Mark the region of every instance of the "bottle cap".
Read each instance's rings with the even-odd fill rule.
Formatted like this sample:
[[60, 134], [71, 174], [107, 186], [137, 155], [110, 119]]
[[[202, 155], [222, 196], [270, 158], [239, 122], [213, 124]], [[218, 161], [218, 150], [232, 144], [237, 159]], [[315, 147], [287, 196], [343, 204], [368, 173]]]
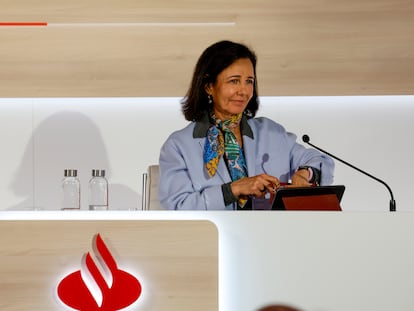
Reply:
[[77, 170], [75, 169], [65, 169], [64, 172], [64, 177], [77, 177]]
[[105, 177], [105, 170], [93, 169], [92, 172], [92, 176], [95, 177]]

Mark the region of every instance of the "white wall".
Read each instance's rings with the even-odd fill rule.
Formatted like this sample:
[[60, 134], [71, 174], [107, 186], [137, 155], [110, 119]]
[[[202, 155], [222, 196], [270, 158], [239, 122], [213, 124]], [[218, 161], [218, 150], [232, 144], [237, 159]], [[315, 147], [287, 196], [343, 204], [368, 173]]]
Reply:
[[[2, 203], [1, 209], [10, 210], [44, 209], [49, 210], [59, 209], [61, 196], [60, 182], [65, 168], [78, 168], [82, 186], [82, 209], [87, 209], [87, 183], [92, 168], [106, 168], [110, 185], [110, 204], [112, 209], [141, 209], [142, 176], [148, 165], [157, 163], [160, 146], [171, 132], [186, 125], [180, 110], [179, 98], [35, 98], [31, 99], [0, 99], [0, 141], [2, 142], [0, 192]], [[288, 130], [297, 134], [300, 141], [303, 134], [309, 134], [312, 143], [338, 156], [387, 182], [393, 190], [398, 212], [413, 210], [410, 193], [414, 168], [411, 162], [414, 148], [411, 144], [409, 136], [414, 127], [412, 120], [414, 116], [414, 96], [359, 96], [355, 97], [263, 97], [258, 115], [265, 115], [284, 125]], [[384, 186], [337, 161], [335, 184], [347, 185], [342, 204], [344, 211], [389, 211], [390, 194]]]

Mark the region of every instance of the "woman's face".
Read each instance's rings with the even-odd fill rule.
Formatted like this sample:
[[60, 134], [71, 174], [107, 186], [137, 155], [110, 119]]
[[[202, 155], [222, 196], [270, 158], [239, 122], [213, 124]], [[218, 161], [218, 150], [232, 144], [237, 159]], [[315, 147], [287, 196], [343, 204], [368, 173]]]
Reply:
[[207, 93], [213, 97], [213, 109], [217, 118], [221, 120], [227, 120], [233, 115], [241, 113], [244, 111], [253, 95], [254, 87], [254, 68], [249, 58], [243, 58], [237, 60], [224, 70], [218, 75], [215, 83], [207, 85], [206, 88]]

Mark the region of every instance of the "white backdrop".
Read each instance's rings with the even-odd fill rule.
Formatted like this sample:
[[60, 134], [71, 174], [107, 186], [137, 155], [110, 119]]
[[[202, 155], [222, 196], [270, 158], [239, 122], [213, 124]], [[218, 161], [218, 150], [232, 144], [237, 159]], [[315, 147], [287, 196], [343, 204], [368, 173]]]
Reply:
[[[0, 140], [2, 144], [1, 163], [0, 195], [2, 199], [2, 210], [27, 210], [36, 209], [53, 210], [60, 209], [61, 191], [60, 184], [65, 167], [78, 169], [82, 187], [82, 209], [87, 209], [87, 184], [92, 168], [106, 168], [110, 187], [110, 209], [141, 209], [142, 177], [148, 165], [157, 163], [160, 146], [171, 132], [188, 124], [180, 112], [180, 98], [50, 98], [4, 99], [0, 100]], [[300, 142], [303, 134], [309, 134], [312, 143], [363, 169], [388, 183], [393, 191], [398, 211], [413, 211], [410, 192], [413, 185], [414, 168], [412, 164], [414, 149], [409, 135], [414, 130], [414, 96], [350, 96], [344, 97], [262, 97], [258, 115], [266, 116], [284, 125], [288, 131], [296, 133]], [[389, 211], [390, 194], [382, 184], [336, 161], [335, 184], [344, 184], [346, 188], [342, 204], [343, 211]]]

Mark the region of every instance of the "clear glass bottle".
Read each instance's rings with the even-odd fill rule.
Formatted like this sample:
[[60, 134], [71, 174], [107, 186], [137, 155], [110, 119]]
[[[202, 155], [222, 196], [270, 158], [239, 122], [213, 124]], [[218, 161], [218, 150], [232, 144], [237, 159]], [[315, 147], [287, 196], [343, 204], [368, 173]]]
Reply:
[[108, 183], [105, 177], [105, 170], [92, 169], [92, 177], [89, 182], [89, 210], [108, 210]]
[[77, 176], [77, 169], [64, 169], [64, 177], [62, 181], [63, 200], [62, 205], [62, 210], [80, 210], [80, 182]]

